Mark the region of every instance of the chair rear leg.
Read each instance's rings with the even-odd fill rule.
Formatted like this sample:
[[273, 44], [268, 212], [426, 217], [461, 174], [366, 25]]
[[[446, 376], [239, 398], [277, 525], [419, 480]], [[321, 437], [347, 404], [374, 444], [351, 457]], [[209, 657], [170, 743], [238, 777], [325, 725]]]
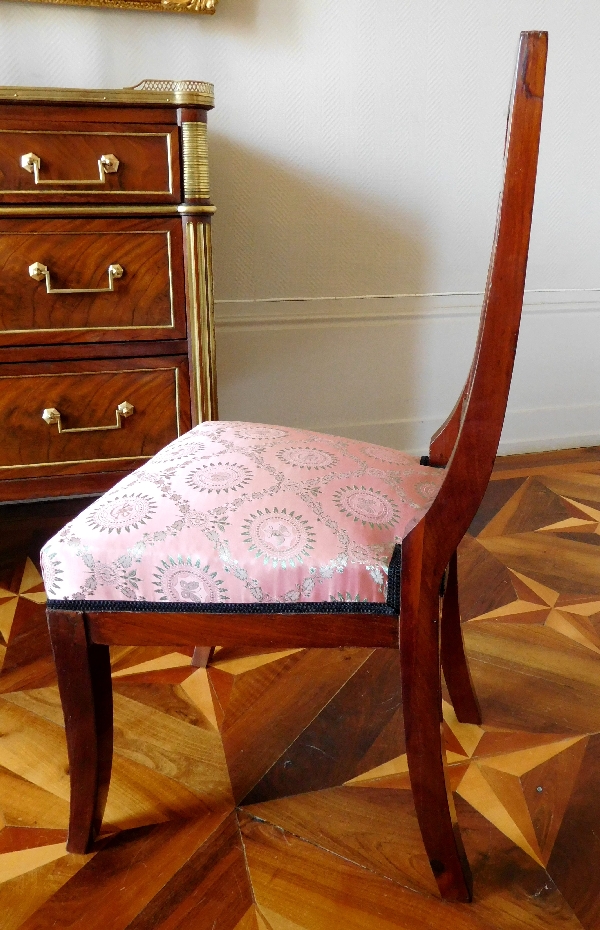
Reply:
[[417, 599], [415, 610], [403, 600], [400, 621], [400, 640], [403, 706], [409, 774], [418, 821], [427, 854], [442, 897], [448, 900], [468, 902], [472, 900], [472, 876], [456, 820], [453, 798], [446, 779], [442, 734], [440, 649], [439, 645], [438, 598], [436, 590], [427, 605]]
[[480, 707], [473, 685], [467, 659], [465, 653], [460, 616], [458, 590], [457, 555], [455, 551], [449, 563], [446, 587], [443, 603], [441, 623], [441, 662], [448, 691], [458, 720], [464, 723], [481, 724], [482, 718]]
[[67, 848], [69, 852], [83, 854], [89, 850], [100, 830], [111, 776], [113, 741], [113, 707], [109, 647], [91, 643], [87, 634], [84, 613], [78, 612], [48, 610], [48, 622], [58, 679], [58, 683], [65, 721], [71, 788], [70, 816]]
[[194, 650], [193, 656], [191, 661], [191, 665], [197, 668], [206, 668], [215, 651], [215, 647], [208, 647], [196, 646]]

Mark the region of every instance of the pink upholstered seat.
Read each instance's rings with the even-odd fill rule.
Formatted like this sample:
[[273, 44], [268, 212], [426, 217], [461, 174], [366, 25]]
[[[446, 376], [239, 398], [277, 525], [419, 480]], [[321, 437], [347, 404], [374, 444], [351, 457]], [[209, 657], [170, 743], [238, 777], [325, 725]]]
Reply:
[[395, 546], [427, 511], [442, 482], [445, 471], [422, 466], [413, 457], [388, 448], [302, 430], [236, 422], [206, 422], [179, 438], [91, 505], [44, 546], [42, 557], [43, 577], [52, 607], [58, 602], [138, 602], [166, 610], [168, 604], [213, 605], [210, 610], [229, 611], [261, 604], [302, 610], [301, 603], [329, 602], [330, 609], [399, 609], [397, 594], [388, 585], [388, 573]]

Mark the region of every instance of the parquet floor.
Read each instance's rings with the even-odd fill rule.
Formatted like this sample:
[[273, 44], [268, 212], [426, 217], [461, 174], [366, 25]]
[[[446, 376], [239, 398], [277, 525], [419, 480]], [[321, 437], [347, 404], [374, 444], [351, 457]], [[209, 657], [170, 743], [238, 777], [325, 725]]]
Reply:
[[65, 854], [68, 801], [68, 775], [63, 726], [44, 621], [44, 592], [34, 561], [46, 525], [41, 521], [29, 542], [17, 515], [0, 536], [0, 649], [5, 661], [0, 679], [0, 930], [97, 930], [388, 930], [434, 928], [485, 930], [600, 928], [600, 449], [502, 459], [460, 555], [463, 618], [472, 667], [484, 714], [484, 726], [459, 725], [449, 704], [444, 707], [446, 745], [461, 827], [474, 872], [475, 904], [452, 906], [439, 901], [416, 826], [404, 756], [398, 656], [389, 650], [293, 650], [265, 653], [240, 648], [220, 650], [208, 671], [191, 669], [189, 654], [161, 649], [115, 648], [116, 756], [104, 832], [95, 852], [85, 857]]

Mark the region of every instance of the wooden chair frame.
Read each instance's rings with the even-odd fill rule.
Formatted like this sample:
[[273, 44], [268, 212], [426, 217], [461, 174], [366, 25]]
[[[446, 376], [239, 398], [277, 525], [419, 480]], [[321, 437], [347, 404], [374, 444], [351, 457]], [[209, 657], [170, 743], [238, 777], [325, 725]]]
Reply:
[[[502, 428], [513, 367], [522, 306], [536, 174], [547, 47], [547, 33], [522, 33], [507, 132], [504, 182], [475, 355], [467, 382], [450, 417], [432, 438], [428, 464], [445, 468], [443, 484], [428, 513], [402, 541], [401, 616], [352, 614], [225, 614], [134, 612], [125, 607], [117, 612], [48, 610], [48, 620], [65, 720], [71, 782], [71, 803], [68, 850], [79, 854], [89, 850], [100, 828], [109, 785], [112, 760], [112, 696], [109, 645], [182, 646], [200, 642], [257, 647], [400, 647], [407, 757], [414, 800], [425, 847], [443, 898], [459, 901], [471, 901], [472, 881], [446, 778], [441, 733], [441, 666], [458, 720], [480, 724], [481, 716], [464, 652], [458, 600], [457, 548], [479, 507], [491, 475]], [[196, 647], [193, 664], [206, 665], [211, 647]]]

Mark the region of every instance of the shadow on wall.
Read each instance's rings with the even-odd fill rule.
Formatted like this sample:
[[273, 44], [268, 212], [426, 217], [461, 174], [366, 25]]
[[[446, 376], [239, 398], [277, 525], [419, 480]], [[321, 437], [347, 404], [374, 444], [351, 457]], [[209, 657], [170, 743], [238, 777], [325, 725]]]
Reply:
[[[220, 415], [224, 418], [279, 423], [336, 432], [374, 441], [382, 441], [381, 424], [417, 417], [419, 327], [374, 319], [373, 306], [390, 305], [389, 301], [346, 300], [263, 303], [264, 298], [326, 298], [398, 293], [420, 293], [423, 289], [425, 257], [424, 237], [415, 218], [386, 215], [362, 190], [344, 190], [286, 168], [282, 164], [216, 135], [211, 135], [211, 164], [213, 195], [217, 208], [214, 225], [215, 274]], [[336, 321], [318, 321], [323, 312], [334, 312]], [[277, 321], [265, 322], [265, 312], [277, 315]], [[219, 302], [243, 299], [241, 304]]]
[[392, 213], [370, 201], [364, 189], [343, 189], [321, 178], [313, 178], [267, 156], [213, 133], [210, 138], [212, 190], [217, 209], [214, 228], [219, 251], [216, 284], [216, 299], [255, 299], [279, 297], [331, 297], [399, 293], [419, 293], [423, 290], [424, 236], [417, 218]]
[[260, 32], [261, 41], [269, 41], [270, 36], [280, 47], [283, 42], [295, 40], [301, 25], [300, 7], [299, 0], [240, 0], [220, 0], [211, 28], [231, 34], [241, 33]]

